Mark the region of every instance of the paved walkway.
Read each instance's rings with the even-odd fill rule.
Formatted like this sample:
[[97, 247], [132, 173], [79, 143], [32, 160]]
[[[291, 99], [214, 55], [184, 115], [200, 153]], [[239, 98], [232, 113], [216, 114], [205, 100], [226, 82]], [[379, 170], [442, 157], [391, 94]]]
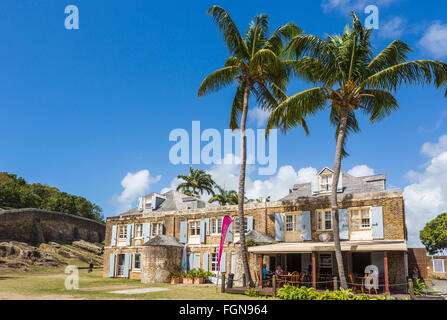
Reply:
[[128, 295], [135, 294], [139, 294], [155, 292], [164, 291], [169, 290], [170, 289], [162, 288], [142, 288], [138, 289], [124, 290], [115, 291], [111, 291], [107, 293], [124, 294], [130, 294]]
[[433, 279], [432, 281], [433, 289], [437, 292], [441, 294], [442, 296], [447, 297], [447, 280], [443, 280]]

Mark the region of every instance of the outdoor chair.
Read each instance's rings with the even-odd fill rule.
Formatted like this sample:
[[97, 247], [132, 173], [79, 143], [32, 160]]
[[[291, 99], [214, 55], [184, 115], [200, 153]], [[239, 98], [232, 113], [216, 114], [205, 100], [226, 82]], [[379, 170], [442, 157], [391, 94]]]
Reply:
[[355, 274], [351, 273], [349, 273], [349, 277], [350, 285], [351, 288], [354, 293], [357, 292], [361, 291], [363, 294], [363, 281], [359, 282], [357, 282], [357, 278]]
[[289, 283], [293, 286], [299, 287], [299, 284], [300, 276], [299, 272], [295, 271], [296, 272], [293, 272], [291, 276], [290, 281]]

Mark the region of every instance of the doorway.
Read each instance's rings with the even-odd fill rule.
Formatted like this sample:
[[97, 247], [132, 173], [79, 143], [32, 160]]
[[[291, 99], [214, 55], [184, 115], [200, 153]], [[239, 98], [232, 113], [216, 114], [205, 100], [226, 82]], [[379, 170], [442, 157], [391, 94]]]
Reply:
[[352, 253], [352, 271], [357, 274], [362, 275], [364, 274], [365, 270], [365, 268], [369, 265], [371, 265], [371, 253], [365, 252], [356, 252]]
[[117, 261], [117, 272], [116, 277], [124, 277], [124, 273], [125, 255], [123, 254], [118, 254]]

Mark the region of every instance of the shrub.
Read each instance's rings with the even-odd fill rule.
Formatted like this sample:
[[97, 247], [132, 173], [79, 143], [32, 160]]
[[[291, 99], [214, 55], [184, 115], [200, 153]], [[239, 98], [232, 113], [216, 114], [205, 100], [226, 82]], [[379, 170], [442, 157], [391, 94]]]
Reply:
[[423, 296], [425, 291], [426, 285], [424, 281], [420, 279], [416, 279], [416, 281], [414, 281], [413, 286], [414, 290], [414, 294], [417, 296]]
[[386, 296], [380, 296], [378, 295], [373, 298], [365, 294], [359, 295], [354, 294], [351, 289], [345, 290], [342, 289], [331, 292], [327, 289], [324, 293], [320, 293], [313, 288], [303, 287], [298, 288], [287, 284], [279, 290], [276, 297], [286, 300], [394, 300], [394, 298]]
[[253, 288], [250, 288], [243, 293], [246, 295], [252, 297], [259, 297], [260, 295], [259, 291], [258, 291]]

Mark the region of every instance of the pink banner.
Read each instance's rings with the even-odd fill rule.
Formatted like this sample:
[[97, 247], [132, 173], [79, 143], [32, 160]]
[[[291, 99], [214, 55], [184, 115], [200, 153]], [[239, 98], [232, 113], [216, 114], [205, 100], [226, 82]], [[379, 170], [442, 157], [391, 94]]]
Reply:
[[225, 240], [226, 236], [229, 226], [233, 221], [229, 216], [225, 216], [223, 220], [222, 226], [222, 230], [221, 237], [220, 246], [218, 254], [218, 271], [220, 271], [220, 265], [221, 257]]

